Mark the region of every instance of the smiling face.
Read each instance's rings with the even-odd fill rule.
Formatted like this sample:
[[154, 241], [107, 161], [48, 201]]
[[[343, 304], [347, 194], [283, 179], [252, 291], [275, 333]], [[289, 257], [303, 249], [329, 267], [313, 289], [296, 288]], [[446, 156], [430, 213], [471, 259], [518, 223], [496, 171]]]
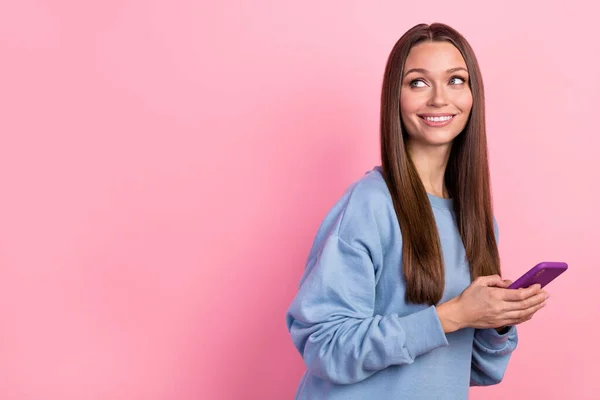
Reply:
[[418, 44], [411, 49], [405, 63], [400, 95], [400, 111], [403, 124], [406, 129], [411, 147], [420, 146], [449, 146], [453, 140], [466, 126], [473, 103], [473, 99], [469, 84], [469, 76], [466, 64], [459, 50], [452, 44], [448, 42], [435, 42], [429, 41]]

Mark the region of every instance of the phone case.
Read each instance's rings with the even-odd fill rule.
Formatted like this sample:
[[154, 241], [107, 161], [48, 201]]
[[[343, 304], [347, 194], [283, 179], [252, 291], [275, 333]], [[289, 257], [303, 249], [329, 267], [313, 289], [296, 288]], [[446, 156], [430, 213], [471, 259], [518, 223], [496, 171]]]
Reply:
[[511, 289], [526, 288], [535, 284], [540, 284], [542, 288], [568, 269], [567, 263], [561, 262], [541, 262], [532, 268], [511, 285], [508, 287]]

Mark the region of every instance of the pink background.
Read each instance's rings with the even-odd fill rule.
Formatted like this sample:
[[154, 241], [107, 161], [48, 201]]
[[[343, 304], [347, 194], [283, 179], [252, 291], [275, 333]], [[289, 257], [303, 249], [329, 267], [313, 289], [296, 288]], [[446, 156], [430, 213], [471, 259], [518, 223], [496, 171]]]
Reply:
[[568, 261], [572, 269], [548, 288], [552, 295], [548, 307], [521, 329], [521, 342], [501, 386], [472, 390], [472, 399], [596, 399], [600, 353], [597, 344], [598, 249], [599, 135], [598, 127], [600, 52], [593, 1], [569, 1], [567, 6], [521, 1], [503, 2], [488, 6], [477, 0], [416, 2], [380, 1], [239, 1], [157, 0], [151, 1], [3, 0], [0, 7], [0, 396], [4, 400], [291, 399], [304, 367], [286, 332], [284, 314], [295, 292], [314, 233], [324, 214], [349, 184], [378, 162], [378, 115], [381, 78], [388, 53], [401, 34], [417, 22], [445, 21], [460, 30], [475, 47], [486, 82], [492, 176], [505, 277], [513, 279], [541, 260]]

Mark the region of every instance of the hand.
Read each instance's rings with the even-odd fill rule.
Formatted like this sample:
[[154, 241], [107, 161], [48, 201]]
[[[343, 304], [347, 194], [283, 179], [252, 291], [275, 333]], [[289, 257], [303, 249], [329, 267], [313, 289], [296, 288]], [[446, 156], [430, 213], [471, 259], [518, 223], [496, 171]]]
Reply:
[[482, 329], [489, 328], [497, 328], [519, 324], [531, 319], [534, 313], [545, 306], [545, 302], [548, 297], [547, 293], [541, 289], [540, 284], [524, 289], [507, 289], [511, 281], [503, 281], [498, 275], [493, 276], [479, 277], [457, 297], [437, 307], [439, 317], [445, 332], [449, 332], [466, 327], [470, 327]]
[[[507, 333], [511, 326], [509, 324], [508, 326], [504, 326], [495, 328], [495, 329], [498, 333], [502, 335]], [[503, 280], [504, 284], [502, 285], [496, 286], [494, 287], [499, 287], [508, 288], [513, 282], [514, 281], [504, 279], [506, 280]]]

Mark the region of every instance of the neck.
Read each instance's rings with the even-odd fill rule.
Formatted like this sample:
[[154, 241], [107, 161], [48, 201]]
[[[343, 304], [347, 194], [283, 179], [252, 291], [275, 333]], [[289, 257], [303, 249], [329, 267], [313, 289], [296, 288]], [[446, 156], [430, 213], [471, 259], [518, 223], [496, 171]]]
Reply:
[[445, 174], [451, 148], [451, 145], [443, 146], [421, 146], [408, 141], [406, 144], [408, 152], [420, 178], [427, 192], [435, 196], [443, 198], [448, 198], [448, 193], [445, 184]]

